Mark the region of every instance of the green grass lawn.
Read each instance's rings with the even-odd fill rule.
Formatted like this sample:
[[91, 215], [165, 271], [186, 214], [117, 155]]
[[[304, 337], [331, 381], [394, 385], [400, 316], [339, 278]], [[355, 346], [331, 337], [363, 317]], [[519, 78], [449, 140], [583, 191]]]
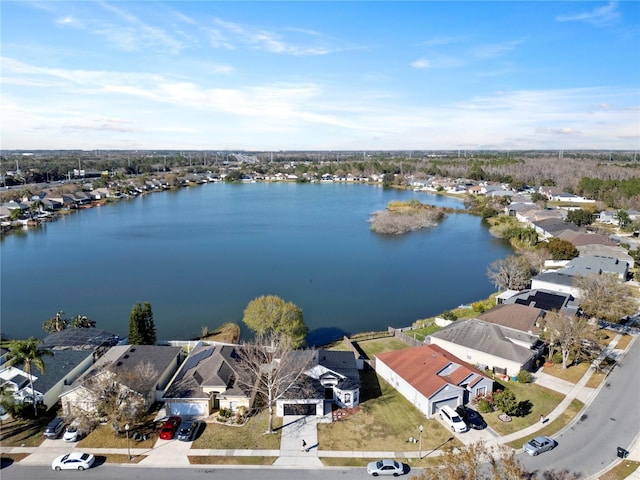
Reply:
[[504, 422], [498, 419], [498, 415], [502, 412], [497, 411], [489, 413], [483, 413], [482, 415], [488, 425], [501, 435], [506, 435], [520, 430], [534, 424], [539, 421], [541, 415], [547, 416], [564, 398], [562, 394], [538, 385], [514, 382], [505, 382], [501, 380], [496, 380], [496, 384], [502, 385], [498, 388], [505, 388], [510, 390], [515, 394], [517, 402], [522, 402], [525, 407], [526, 415], [522, 416], [512, 416], [512, 422]]
[[[117, 435], [109, 425], [100, 425], [78, 443], [78, 448], [127, 448], [127, 439], [126, 435]], [[151, 449], [158, 437], [158, 433], [159, 423], [150, 420], [146, 422], [132, 427], [129, 433], [129, 446], [132, 448], [146, 448]], [[133, 440], [133, 433], [138, 433], [147, 435], [147, 440], [141, 441], [137, 441]]]
[[451, 436], [450, 432], [444, 428], [435, 420], [428, 420], [407, 400], [372, 371], [363, 371], [360, 412], [339, 421], [327, 424], [323, 423], [318, 425], [318, 437], [321, 450], [388, 451], [418, 451], [419, 444], [406, 442], [409, 437], [419, 437], [419, 425], [424, 426], [422, 447], [425, 453], [449, 444], [456, 446], [459, 442]]
[[258, 414], [250, 418], [248, 422], [243, 426], [234, 426], [224, 425], [216, 422], [206, 423], [205, 427], [193, 443], [191, 448], [198, 449], [280, 449], [280, 443], [281, 433], [279, 429], [282, 425], [282, 418], [274, 417], [273, 421], [274, 433], [266, 434], [268, 426], [268, 415], [267, 411], [263, 411]]
[[410, 346], [395, 337], [388, 337], [384, 338], [362, 341], [358, 341], [357, 344], [369, 359], [373, 359], [375, 355], [384, 352], [404, 349]]
[[[572, 421], [582, 409], [584, 405], [583, 403], [577, 400], [573, 400], [567, 409], [554, 421], [546, 424], [534, 434], [539, 435], [551, 436], [558, 432]], [[510, 447], [517, 449], [522, 448], [523, 444], [533, 436], [528, 436], [517, 439], [506, 444]]]

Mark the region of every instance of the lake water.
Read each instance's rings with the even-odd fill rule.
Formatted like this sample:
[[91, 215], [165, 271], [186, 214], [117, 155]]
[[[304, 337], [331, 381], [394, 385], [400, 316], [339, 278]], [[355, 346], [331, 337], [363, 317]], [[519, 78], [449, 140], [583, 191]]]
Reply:
[[311, 344], [320, 344], [349, 333], [399, 327], [489, 295], [494, 289], [485, 274], [488, 264], [511, 253], [509, 246], [491, 236], [478, 217], [453, 213], [437, 227], [400, 236], [382, 236], [369, 231], [368, 218], [373, 211], [384, 209], [390, 200], [416, 198], [425, 203], [444, 206], [462, 206], [458, 199], [366, 185], [258, 183], [254, 184], [211, 184], [164, 192], [78, 212], [23, 234], [10, 234], [1, 243], [1, 330], [7, 337], [45, 336], [41, 324], [62, 309], [69, 318], [81, 313], [96, 321], [99, 327], [126, 337], [132, 304], [151, 301], [159, 339], [188, 339], [200, 334], [202, 326], [215, 327], [229, 320], [240, 324], [245, 306], [256, 296], [274, 294], [303, 308]]

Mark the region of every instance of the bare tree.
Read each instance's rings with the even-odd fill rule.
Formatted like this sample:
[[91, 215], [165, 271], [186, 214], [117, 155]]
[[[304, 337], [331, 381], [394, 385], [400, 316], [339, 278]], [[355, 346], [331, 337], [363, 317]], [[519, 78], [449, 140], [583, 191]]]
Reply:
[[532, 267], [528, 260], [524, 257], [519, 255], [510, 255], [503, 259], [499, 259], [491, 263], [486, 271], [489, 278], [498, 289], [504, 289], [523, 290], [529, 286], [532, 275]]
[[[504, 446], [491, 447], [482, 442], [476, 442], [457, 449], [450, 447], [445, 448], [439, 462], [426, 468], [418, 480], [520, 480], [525, 473], [520, 463], [515, 456], [515, 451]], [[491, 468], [486, 468], [487, 463]]]
[[568, 366], [568, 360], [571, 355], [577, 357], [579, 353], [588, 350], [593, 353], [597, 353], [595, 346], [598, 344], [594, 341], [593, 334], [593, 329], [588, 323], [586, 318], [577, 316], [571, 317], [559, 312], [552, 311], [546, 314], [544, 320], [544, 331], [549, 340], [550, 356], [555, 347], [559, 347], [562, 357], [562, 365], [565, 370]]
[[614, 323], [618, 322], [627, 315], [632, 315], [638, 309], [638, 303], [635, 299], [630, 288], [623, 283], [615, 274], [607, 273], [575, 277], [575, 284], [580, 290], [580, 306], [582, 310], [586, 315]]
[[285, 398], [293, 392], [300, 393], [300, 397], [312, 389], [311, 380], [305, 373], [312, 365], [313, 352], [309, 350], [293, 351], [290, 337], [272, 332], [265, 334], [259, 334], [251, 341], [244, 343], [238, 352], [239, 356], [239, 383], [263, 399], [269, 412], [268, 433], [273, 433], [273, 418], [277, 400]]

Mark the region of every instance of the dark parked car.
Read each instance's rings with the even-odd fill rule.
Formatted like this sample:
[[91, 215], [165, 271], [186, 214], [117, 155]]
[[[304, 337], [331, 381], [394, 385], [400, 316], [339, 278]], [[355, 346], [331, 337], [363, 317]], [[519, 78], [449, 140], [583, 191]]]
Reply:
[[171, 416], [164, 422], [161, 428], [160, 432], [159, 437], [164, 440], [169, 440], [173, 439], [177, 429], [181, 422], [181, 418], [178, 416]]
[[192, 441], [196, 436], [200, 426], [200, 422], [198, 420], [194, 420], [186, 419], [181, 424], [178, 430], [177, 435], [177, 439], [181, 441]]
[[459, 405], [461, 406], [456, 407], [456, 411], [468, 427], [474, 429], [479, 430], [483, 429], [487, 427], [486, 423], [478, 412], [470, 408], [463, 405]]
[[55, 417], [47, 426], [43, 434], [44, 438], [49, 439], [57, 439], [60, 435], [63, 429], [64, 425], [64, 419], [60, 417]]

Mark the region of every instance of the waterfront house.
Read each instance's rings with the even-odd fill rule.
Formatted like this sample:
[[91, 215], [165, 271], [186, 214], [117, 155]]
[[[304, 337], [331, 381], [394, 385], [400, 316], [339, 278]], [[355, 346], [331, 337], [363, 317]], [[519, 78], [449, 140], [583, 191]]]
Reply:
[[376, 354], [376, 372], [391, 385], [428, 418], [433, 417], [443, 406], [447, 405], [453, 408], [468, 403], [471, 399], [493, 392], [493, 381], [477, 369], [470, 366], [464, 361], [437, 345], [432, 344]]
[[360, 379], [356, 359], [354, 353], [345, 351], [320, 350], [296, 351], [291, 354], [300, 357], [300, 361], [293, 364], [310, 364], [302, 380], [311, 388], [293, 388], [285, 393], [276, 403], [276, 412], [277, 416], [290, 415], [311, 415], [320, 417], [333, 408], [352, 408], [358, 406], [360, 401]]
[[443, 329], [428, 336], [425, 342], [433, 345], [437, 345], [453, 355], [473, 365], [477, 365], [480, 370], [490, 369], [497, 374], [508, 376], [514, 376], [521, 370], [532, 370], [540, 351], [523, 346], [523, 337], [514, 330], [505, 328], [498, 325], [476, 319], [455, 321]]
[[251, 392], [237, 381], [240, 373], [238, 364], [239, 360], [237, 350], [240, 346], [228, 345], [199, 345], [191, 351], [189, 355], [171, 380], [162, 397], [168, 415], [198, 416], [202, 417], [207, 416], [214, 410], [223, 408], [235, 411], [240, 407], [250, 408], [252, 403]]
[[179, 366], [182, 359], [180, 347], [149, 345], [119, 345], [110, 348], [82, 375], [64, 389], [60, 397], [63, 411], [65, 415], [83, 414], [88, 415], [96, 415], [101, 385], [111, 382], [138, 399], [145, 409], [149, 409], [153, 403], [160, 400], [169, 381]]

